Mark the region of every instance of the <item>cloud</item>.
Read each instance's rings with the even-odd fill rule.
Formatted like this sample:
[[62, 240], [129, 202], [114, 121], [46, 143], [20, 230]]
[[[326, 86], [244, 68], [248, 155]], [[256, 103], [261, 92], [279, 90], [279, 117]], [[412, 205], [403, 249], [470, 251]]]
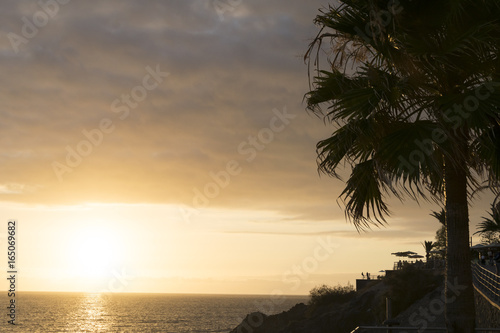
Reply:
[[[23, 190], [4, 187], [0, 194], [0, 200], [52, 204], [91, 202], [142, 202], [193, 205], [197, 190], [203, 192], [206, 185], [216, 182], [212, 175], [224, 172], [229, 161], [237, 161], [242, 171], [231, 177], [228, 186], [220, 186], [218, 195], [209, 199], [209, 206], [269, 210], [277, 211], [293, 219], [313, 221], [344, 221], [343, 211], [336, 201], [342, 189], [343, 183], [317, 174], [315, 147], [317, 141], [328, 136], [333, 130], [306, 112], [302, 99], [308, 88], [307, 69], [301, 60], [309, 41], [318, 32], [312, 21], [326, 2], [280, 1], [242, 1], [238, 8], [227, 12], [222, 19], [211, 1], [106, 1], [90, 6], [84, 1], [74, 0], [60, 7], [58, 13], [15, 53], [7, 36], [8, 32], [22, 35], [23, 17], [32, 20], [35, 13], [41, 10], [40, 4], [3, 0], [1, 17], [2, 21], [0, 48], [1, 90], [0, 184], [23, 184]], [[172, 73], [122, 120], [113, 111], [112, 102], [131, 94], [132, 89], [142, 83], [148, 66]], [[88, 140], [83, 131], [96, 130], [104, 117], [113, 121], [114, 131], [103, 134], [102, 144], [93, 146], [91, 154], [83, 156], [81, 164], [64, 174], [62, 183], [54, 172], [53, 161], [67, 165], [68, 148], [75, 150], [80, 142]], [[243, 154], [239, 148], [267, 128], [275, 115], [273, 110], [286, 108], [295, 118], [259, 149], [255, 149], [255, 158], [249, 161], [250, 153]], [[414, 214], [428, 215], [417, 206], [409, 203], [396, 212], [408, 222]]]
[[[18, 56], [3, 56], [0, 65], [5, 74], [1, 82], [7, 88], [2, 95], [5, 105], [1, 111], [4, 121], [4, 157], [16, 151], [32, 150], [32, 157], [7, 158], [4, 165], [6, 179], [16, 174], [30, 182], [57, 188], [56, 178], [51, 176], [50, 161], [64, 159], [66, 145], [75, 146], [84, 138], [80, 132], [97, 127], [102, 118], [116, 116], [112, 114], [111, 105], [114, 100], [129, 92], [144, 76], [146, 66], [158, 66], [172, 72], [172, 77], [148, 96], [126, 121], [116, 121], [116, 130], [87, 159], [94, 168], [81, 168], [64, 181], [70, 183], [90, 176], [100, 178], [96, 168], [102, 166], [102, 177], [109, 178], [106, 170], [120, 168], [123, 173], [131, 173], [138, 177], [138, 182], [146, 184], [152, 180], [140, 176], [139, 165], [155, 174], [155, 182], [163, 182], [163, 171], [171, 175], [188, 171], [190, 175], [208, 172], [222, 161], [234, 158], [237, 143], [258, 130], [269, 120], [272, 109], [289, 105], [297, 112], [302, 112], [301, 99], [307, 79], [303, 76], [300, 84], [288, 84], [303, 74], [304, 68], [293, 53], [301, 53], [306, 45], [297, 42], [297, 36], [307, 36], [297, 29], [304, 27], [297, 20], [297, 11], [275, 17], [272, 10], [267, 14], [255, 13], [220, 21], [214, 9], [199, 1], [176, 3], [152, 1], [146, 5], [124, 0], [117, 7], [108, 2], [90, 7], [80, 1], [73, 1], [59, 8], [59, 12], [25, 45], [21, 45]], [[23, 21], [42, 9], [38, 6], [22, 6], [8, 1], [9, 23], [3, 32], [21, 33]], [[30, 166], [28, 161], [36, 163], [37, 167]]]
[[28, 192], [34, 192], [36, 189], [36, 187], [29, 186], [24, 184], [10, 183], [6, 184], [0, 184], [0, 194], [5, 194], [10, 195], [14, 194], [15, 195], [22, 194]]

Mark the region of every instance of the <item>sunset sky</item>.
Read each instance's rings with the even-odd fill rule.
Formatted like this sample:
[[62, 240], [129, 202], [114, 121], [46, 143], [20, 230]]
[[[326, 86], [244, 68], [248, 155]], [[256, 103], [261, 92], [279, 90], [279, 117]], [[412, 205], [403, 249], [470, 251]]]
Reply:
[[[303, 96], [308, 90], [308, 69], [302, 58], [318, 29], [312, 21], [328, 1], [278, 0], [99, 1], [65, 0], [20, 1], [1, 0], [0, 93], [0, 246], [6, 248], [7, 219], [18, 219], [18, 250], [19, 290], [41, 291], [99, 291], [267, 294], [271, 293], [306, 294], [314, 285], [353, 282], [362, 273], [390, 269], [395, 259], [390, 252], [411, 250], [424, 255], [421, 241], [432, 240], [440, 224], [428, 214], [439, 209], [438, 204], [390, 201], [393, 214], [388, 220], [388, 226], [361, 234], [345, 219], [341, 202], [336, 202], [344, 183], [317, 173], [315, 143], [333, 132], [333, 128], [305, 110]], [[471, 207], [471, 232], [489, 207], [490, 199], [486, 194]], [[0, 265], [6, 272], [6, 251]], [[5, 279], [0, 289], [8, 289]]]

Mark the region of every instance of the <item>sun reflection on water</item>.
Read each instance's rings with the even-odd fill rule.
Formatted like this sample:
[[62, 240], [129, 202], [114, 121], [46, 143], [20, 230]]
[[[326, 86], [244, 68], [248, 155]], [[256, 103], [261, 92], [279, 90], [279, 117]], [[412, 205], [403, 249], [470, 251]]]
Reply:
[[74, 312], [69, 317], [67, 323], [67, 332], [109, 332], [112, 326], [112, 318], [107, 310], [108, 303], [105, 295], [97, 293], [89, 293], [81, 295], [80, 303]]

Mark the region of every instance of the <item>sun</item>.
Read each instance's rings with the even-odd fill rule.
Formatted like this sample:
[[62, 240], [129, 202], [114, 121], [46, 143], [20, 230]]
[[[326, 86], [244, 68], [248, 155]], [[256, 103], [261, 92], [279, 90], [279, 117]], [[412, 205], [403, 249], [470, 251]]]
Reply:
[[124, 248], [122, 240], [117, 232], [108, 227], [101, 225], [92, 225], [78, 228], [72, 238], [70, 244], [70, 251], [68, 251], [70, 266], [72, 275], [80, 278], [95, 279], [99, 279], [111, 277], [113, 270], [122, 265], [124, 254]]

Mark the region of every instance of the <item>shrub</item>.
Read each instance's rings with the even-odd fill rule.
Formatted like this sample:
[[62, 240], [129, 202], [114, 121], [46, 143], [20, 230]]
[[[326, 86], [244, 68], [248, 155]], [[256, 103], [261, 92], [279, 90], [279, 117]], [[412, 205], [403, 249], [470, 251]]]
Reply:
[[311, 300], [310, 298], [309, 305], [316, 307], [322, 305], [336, 303], [342, 303], [347, 301], [353, 298], [356, 293], [352, 285], [348, 283], [346, 286], [341, 286], [340, 284], [334, 287], [323, 285], [313, 288], [310, 292]]

